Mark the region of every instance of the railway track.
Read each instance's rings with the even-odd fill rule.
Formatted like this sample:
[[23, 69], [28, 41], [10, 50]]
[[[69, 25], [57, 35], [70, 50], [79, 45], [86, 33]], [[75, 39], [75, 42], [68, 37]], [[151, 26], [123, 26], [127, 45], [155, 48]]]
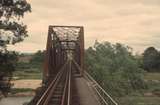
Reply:
[[[85, 53], [84, 46], [84, 30], [82, 26], [54, 26], [50, 25], [48, 31], [47, 45], [46, 47], [44, 63], [43, 78], [42, 86], [38, 89], [37, 89], [35, 98], [27, 105], [89, 105], [90, 102], [94, 105], [99, 105], [99, 101], [100, 101], [101, 105], [118, 105], [104, 89], [84, 70], [84, 51]], [[89, 92], [89, 88], [96, 95], [98, 100], [92, 101], [89, 100], [93, 100], [95, 99], [90, 96], [94, 96]], [[58, 68], [62, 66], [61, 70]], [[87, 84], [84, 83], [86, 82]], [[89, 96], [91, 97], [86, 97]]]
[[74, 82], [74, 78], [76, 77], [73, 76], [75, 72], [73, 72], [74, 68], [72, 66], [72, 61], [68, 60], [67, 62], [62, 68], [56, 76], [51, 82], [50, 84], [41, 96], [37, 102], [36, 105], [80, 105], [78, 101], [77, 93], [76, 91], [76, 87]]

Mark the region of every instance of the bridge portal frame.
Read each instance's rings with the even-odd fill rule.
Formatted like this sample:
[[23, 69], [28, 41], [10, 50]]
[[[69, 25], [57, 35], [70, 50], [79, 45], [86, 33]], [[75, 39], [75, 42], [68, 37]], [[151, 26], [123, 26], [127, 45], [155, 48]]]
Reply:
[[[54, 77], [57, 73], [60, 68], [60, 66], [62, 66], [65, 62], [67, 60], [67, 56], [66, 53], [67, 49], [62, 49], [59, 47], [57, 47], [54, 45], [66, 41], [64, 40], [62, 41], [58, 39], [58, 36], [56, 36], [56, 34], [54, 30], [53, 29], [57, 27], [66, 28], [64, 27], [69, 28], [78, 28], [80, 29], [78, 34], [79, 36], [78, 35], [78, 40], [76, 42], [77, 46], [76, 49], [72, 49], [75, 51], [75, 58], [77, 62], [77, 64], [78, 62], [81, 68], [82, 68], [80, 72], [80, 75], [83, 76], [84, 70], [84, 30], [83, 26], [66, 26], [54, 25], [50, 25], [48, 29], [48, 35], [46, 48], [44, 61], [43, 78], [43, 83], [49, 82], [48, 81], [48, 79], [53, 77], [54, 79]], [[53, 36], [55, 36], [57, 39], [55, 40], [53, 40]], [[66, 42], [68, 41], [67, 39]], [[70, 48], [69, 50], [71, 50]]]

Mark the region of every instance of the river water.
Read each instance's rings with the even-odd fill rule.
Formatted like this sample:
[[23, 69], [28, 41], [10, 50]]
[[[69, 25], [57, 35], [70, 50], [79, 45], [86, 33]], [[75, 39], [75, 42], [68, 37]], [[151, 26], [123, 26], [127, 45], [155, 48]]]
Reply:
[[4, 98], [0, 100], [0, 105], [23, 105], [23, 103], [28, 102], [33, 98], [31, 97], [7, 97], [9, 98]]

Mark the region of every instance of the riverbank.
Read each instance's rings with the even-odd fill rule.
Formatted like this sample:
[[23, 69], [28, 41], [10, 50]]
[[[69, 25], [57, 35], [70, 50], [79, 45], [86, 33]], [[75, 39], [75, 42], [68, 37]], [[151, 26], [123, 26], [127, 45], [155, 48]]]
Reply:
[[42, 80], [29, 79], [25, 80], [27, 79], [24, 79], [20, 80], [12, 80], [14, 81], [10, 82], [14, 84], [13, 88], [17, 88], [21, 89], [25, 88], [30, 89], [35, 89], [41, 86]]
[[41, 82], [43, 81], [39, 80], [29, 79], [28, 80], [24, 79], [25, 80], [12, 80], [14, 81], [10, 82], [14, 84], [11, 91], [8, 95], [10, 97], [31, 97], [35, 95], [35, 92], [38, 87], [41, 87]]
[[2, 98], [0, 102], [0, 105], [24, 105], [22, 104], [26, 103], [30, 102], [33, 97], [5, 97], [7, 98]]
[[[7, 97], [34, 97], [35, 95], [35, 90], [27, 89], [14, 89], [16, 88], [12, 89], [10, 93], [8, 93]], [[4, 98], [7, 98], [5, 97], [4, 97], [1, 93], [0, 96], [0, 100]]]
[[30, 91], [22, 92], [20, 91], [16, 93], [12, 93], [12, 92], [8, 94], [8, 97], [31, 97], [35, 96], [35, 91]]

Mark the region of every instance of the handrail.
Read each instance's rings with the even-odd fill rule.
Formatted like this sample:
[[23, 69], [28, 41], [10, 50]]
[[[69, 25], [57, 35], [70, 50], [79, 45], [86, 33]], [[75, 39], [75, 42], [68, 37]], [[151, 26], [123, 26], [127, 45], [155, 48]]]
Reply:
[[[108, 98], [112, 101], [114, 105], [118, 105], [118, 103], [116, 103], [116, 102], [103, 88], [92, 78], [94, 77], [91, 77], [86, 71], [84, 72], [87, 77], [88, 75], [88, 77], [92, 82], [93, 80], [94, 85], [92, 86], [95, 87], [97, 86]], [[97, 89], [97, 91], [98, 91], [98, 90]]]
[[109, 105], [108, 104], [104, 98], [95, 87], [94, 89], [102, 100], [105, 104], [105, 105]]
[[[85, 71], [84, 73], [86, 78], [87, 77], [90, 81], [91, 79], [91, 82], [95, 83], [93, 84], [92, 85], [93, 89], [94, 89], [104, 103], [105, 105], [109, 105], [107, 101], [106, 102], [105, 97], [104, 98], [98, 90], [99, 88], [103, 93], [103, 94], [107, 96], [109, 99], [109, 101], [110, 99], [113, 104], [114, 105], [118, 105], [118, 103], [116, 103], [116, 102], [103, 88], [92, 78], [94, 77], [92, 77]], [[83, 70], [81, 68], [73, 58], [74, 65], [75, 64], [80, 71]], [[97, 90], [97, 88], [98, 88], [98, 89]]]
[[[46, 104], [46, 101], [43, 99], [50, 97], [48, 95], [53, 87], [54, 84], [54, 87], [57, 81], [58, 83], [58, 81], [62, 75], [63, 71], [63, 70], [65, 66], [68, 62], [66, 62], [62, 68], [60, 70], [53, 81], [51, 83], [47, 89], [43, 94], [36, 104], [37, 105], [42, 105], [42, 104], [44, 100]], [[45, 105], [45, 104], [44, 103], [44, 105]]]

